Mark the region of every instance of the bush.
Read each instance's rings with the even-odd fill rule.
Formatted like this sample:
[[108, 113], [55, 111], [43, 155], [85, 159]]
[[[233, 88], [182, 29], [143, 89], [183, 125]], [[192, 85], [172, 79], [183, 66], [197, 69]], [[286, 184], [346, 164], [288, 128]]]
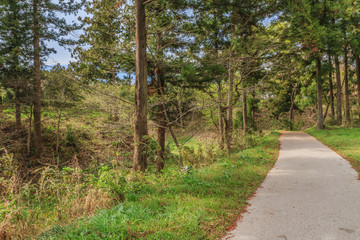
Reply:
[[238, 133], [233, 135], [233, 145], [235, 149], [242, 150], [254, 147], [258, 144], [258, 137], [252, 134], [247, 134], [243, 135], [243, 134]]
[[198, 168], [202, 165], [209, 165], [213, 163], [217, 156], [213, 149], [215, 149], [210, 145], [203, 146], [205, 145], [199, 145], [198, 148], [188, 146], [184, 146], [182, 149], [182, 153], [183, 159], [185, 165], [189, 165], [194, 168]]
[[120, 172], [113, 169], [109, 169], [108, 167], [102, 167], [99, 172], [99, 177], [98, 179], [97, 186], [104, 191], [109, 193], [111, 197], [120, 202], [124, 200], [124, 194], [126, 185], [126, 181], [124, 176]]
[[67, 127], [65, 133], [65, 144], [66, 146], [77, 147], [78, 145], [78, 140], [75, 132], [71, 125], [67, 125]]
[[355, 128], [359, 128], [360, 126], [360, 119], [353, 119], [350, 125], [350, 127]]
[[334, 126], [339, 125], [339, 124], [335, 118], [330, 117], [327, 121], [326, 119], [325, 125], [328, 126]]

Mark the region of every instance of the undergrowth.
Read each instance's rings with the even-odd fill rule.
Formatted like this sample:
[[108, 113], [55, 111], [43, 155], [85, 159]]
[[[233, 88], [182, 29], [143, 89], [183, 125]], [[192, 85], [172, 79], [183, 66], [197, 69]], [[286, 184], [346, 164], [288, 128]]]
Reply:
[[262, 139], [256, 147], [234, 153], [229, 156], [218, 155], [212, 164], [206, 167], [198, 168], [187, 168], [187, 171], [180, 171], [174, 166], [169, 166], [159, 175], [148, 171], [145, 175], [132, 172], [126, 174], [120, 169], [104, 169], [103, 175], [95, 181], [100, 189], [114, 197], [118, 196], [118, 204], [108, 209], [102, 209], [91, 217], [83, 217], [66, 226], [56, 225], [41, 235], [39, 239], [135, 239], [139, 238], [154, 239], [215, 239], [223, 235], [239, 213], [246, 204], [246, 200], [251, 196], [262, 181], [277, 159], [279, 133], [272, 133]]

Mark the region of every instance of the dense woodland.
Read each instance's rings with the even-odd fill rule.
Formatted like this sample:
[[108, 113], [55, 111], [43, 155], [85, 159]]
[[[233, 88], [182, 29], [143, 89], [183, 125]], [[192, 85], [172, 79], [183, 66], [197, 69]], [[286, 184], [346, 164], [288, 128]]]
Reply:
[[[218, 160], [259, 144], [261, 138], [274, 130], [301, 130], [314, 126], [321, 130], [332, 125], [360, 127], [360, 2], [355, 0], [304, 0], [290, 1], [268, 0], [108, 0], [73, 1], [59, 0], [0, 0], [0, 235], [0, 239], [22, 239], [28, 236], [33, 237], [56, 226], [64, 226], [75, 219], [135, 198], [138, 192], [150, 176], [162, 179], [170, 175], [167, 184], [180, 175], [210, 166]], [[66, 65], [45, 66], [46, 61], [55, 50], [48, 46], [49, 41], [55, 41], [71, 52], [75, 60]], [[77, 21], [69, 21], [67, 16], [75, 16], [84, 11]], [[128, 232], [124, 238], [135, 237]]]

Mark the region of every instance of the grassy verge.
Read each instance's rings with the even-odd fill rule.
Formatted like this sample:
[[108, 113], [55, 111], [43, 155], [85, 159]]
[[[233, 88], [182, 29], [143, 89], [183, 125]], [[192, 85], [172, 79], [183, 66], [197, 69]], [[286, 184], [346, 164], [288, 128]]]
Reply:
[[138, 238], [155, 239], [215, 239], [223, 235], [236, 218], [239, 213], [246, 205], [246, 201], [253, 193], [265, 177], [276, 161], [278, 154], [278, 141], [279, 133], [274, 132], [264, 137], [260, 144], [253, 148], [237, 152], [227, 157], [221, 157], [211, 166], [180, 172], [175, 168], [168, 167], [160, 177], [150, 173], [144, 175], [132, 173], [126, 176], [127, 190], [121, 203], [109, 209], [103, 210], [89, 218], [82, 218], [64, 227], [55, 227], [41, 236], [42, 239], [134, 239]]
[[334, 150], [350, 162], [356, 171], [360, 174], [360, 137], [359, 139], [360, 133], [360, 128], [337, 128], [322, 130], [316, 130], [315, 128], [311, 128], [305, 131], [315, 137], [328, 146]]

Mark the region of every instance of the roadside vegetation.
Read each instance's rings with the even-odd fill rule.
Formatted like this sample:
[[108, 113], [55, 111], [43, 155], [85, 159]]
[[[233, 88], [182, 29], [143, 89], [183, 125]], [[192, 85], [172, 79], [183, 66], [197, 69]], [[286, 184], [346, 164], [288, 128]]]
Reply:
[[[91, 217], [79, 219], [65, 227], [55, 227], [42, 235], [41, 239], [128, 239], [132, 238], [161, 239], [215, 239], [223, 235], [245, 206], [247, 200], [255, 191], [275, 162], [278, 155], [278, 141], [279, 133], [274, 132], [256, 141], [260, 141], [255, 147], [234, 153], [229, 156], [223, 155], [212, 156], [214, 163], [199, 169], [188, 166], [184, 171], [180, 172], [174, 167], [167, 168], [162, 175], [157, 176], [149, 171], [144, 175], [132, 172], [126, 175], [117, 169], [107, 169], [106, 174], [111, 182], [116, 181], [116, 193], [122, 196], [122, 201], [110, 209], [102, 210]], [[120, 175], [120, 182], [112, 177], [112, 175]]]
[[[356, 1], [340, 0], [336, 1], [202, 0], [21, 0], [0, 0], [0, 240], [35, 238], [100, 239], [122, 238], [183, 239], [213, 239], [222, 235], [272, 166], [277, 156], [278, 130], [303, 130], [315, 125], [322, 130], [328, 121], [337, 126], [355, 126], [360, 116], [360, 6]], [[72, 59], [61, 63], [53, 48], [55, 42], [71, 52]], [[341, 151], [358, 161], [356, 150], [336, 142]], [[326, 134], [327, 130], [321, 133], [313, 129], [314, 134]]]
[[328, 146], [334, 150], [350, 162], [356, 171], [360, 174], [360, 150], [359, 152], [360, 146], [360, 128], [353, 128], [335, 127], [331, 127], [321, 131], [311, 128], [305, 131], [315, 137]]
[[[149, 139], [148, 151], [149, 165], [145, 174], [132, 171], [131, 146], [127, 145], [125, 133], [121, 139], [111, 138], [111, 128], [106, 132], [102, 132], [104, 122], [108, 120], [109, 116], [95, 111], [68, 119], [64, 119], [58, 155], [44, 163], [32, 158], [23, 159], [21, 154], [14, 154], [6, 150], [21, 146], [21, 132], [3, 139], [9, 147], [1, 149], [0, 166], [0, 187], [2, 198], [0, 205], [0, 231], [2, 239], [18, 239], [31, 238], [52, 239], [120, 239], [145, 237], [155, 239], [213, 239], [222, 235], [233, 222], [246, 203], [247, 198], [255, 191], [277, 159], [279, 133], [270, 131], [248, 135], [240, 135], [234, 138], [236, 149], [229, 156], [225, 150], [219, 149], [210, 127], [205, 129], [208, 138], [202, 133], [191, 138], [187, 132], [193, 129], [178, 131], [179, 143], [184, 146], [181, 150], [184, 164], [184, 168], [180, 171], [178, 165], [179, 151], [171, 138], [167, 138], [166, 151], [166, 160], [167, 168], [157, 173], [156, 154], [158, 147], [155, 140]], [[43, 111], [49, 117], [43, 136], [50, 142], [45, 147], [46, 151], [51, 152], [56, 148], [56, 127], [56, 121], [51, 120], [52, 111]], [[8, 111], [0, 116], [4, 119], [3, 126], [12, 126], [12, 112]], [[72, 112], [64, 112], [65, 116]]]

